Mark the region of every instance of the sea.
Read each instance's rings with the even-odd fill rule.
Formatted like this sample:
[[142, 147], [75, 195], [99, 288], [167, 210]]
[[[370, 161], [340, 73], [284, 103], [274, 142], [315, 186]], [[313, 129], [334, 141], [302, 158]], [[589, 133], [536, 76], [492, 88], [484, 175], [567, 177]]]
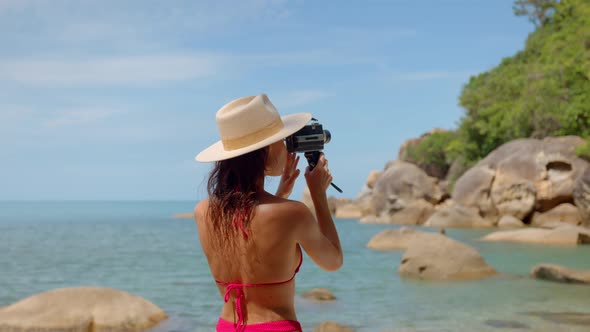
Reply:
[[[354, 219], [337, 219], [336, 224], [344, 251], [344, 266], [337, 272], [324, 272], [306, 257], [296, 280], [295, 309], [305, 331], [313, 331], [316, 326], [325, 321], [333, 321], [359, 331], [590, 331], [590, 286], [556, 283], [532, 279], [529, 275], [532, 268], [539, 263], [554, 263], [573, 268], [590, 269], [590, 246], [566, 247], [482, 242], [477, 240], [492, 230], [447, 230], [447, 235], [477, 249], [488, 263], [499, 272], [497, 276], [476, 281], [446, 282], [430, 282], [401, 279], [396, 273], [403, 253], [375, 251], [366, 248], [367, 242], [382, 230], [396, 228], [401, 226], [363, 224]], [[176, 331], [214, 331], [222, 303], [200, 247], [196, 226], [193, 220], [173, 218], [173, 214], [191, 212], [195, 203], [190, 201], [0, 201], [0, 307], [9, 305], [34, 294], [62, 287], [97, 286], [119, 289], [144, 298], [159, 306], [169, 315], [168, 319], [148, 331], [153, 332]], [[302, 298], [304, 293], [315, 288], [327, 288], [338, 298], [331, 302], [317, 302]]]

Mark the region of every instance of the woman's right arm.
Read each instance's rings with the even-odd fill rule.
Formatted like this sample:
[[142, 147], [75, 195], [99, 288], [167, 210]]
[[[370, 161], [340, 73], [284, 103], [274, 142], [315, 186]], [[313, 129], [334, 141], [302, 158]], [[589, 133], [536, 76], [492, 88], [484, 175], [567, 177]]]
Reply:
[[343, 255], [338, 234], [329, 209], [326, 191], [332, 181], [332, 177], [328, 169], [324, 155], [322, 154], [316, 166], [312, 171], [306, 170], [305, 176], [316, 213], [317, 220], [306, 206], [302, 204], [298, 204], [298, 217], [296, 231], [297, 240], [302, 246], [306, 252], [318, 266], [327, 271], [336, 271], [343, 265]]

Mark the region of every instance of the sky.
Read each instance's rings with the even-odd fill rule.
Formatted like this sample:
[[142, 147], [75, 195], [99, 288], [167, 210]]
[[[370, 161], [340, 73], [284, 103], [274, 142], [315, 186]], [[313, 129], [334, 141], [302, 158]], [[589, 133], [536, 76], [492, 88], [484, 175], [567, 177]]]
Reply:
[[[523, 48], [528, 34], [535, 28], [525, 18], [513, 16], [511, 0], [398, 0], [384, 1], [258, 0], [166, 1], [138, 0], [0, 0], [0, 200], [200, 200], [206, 196], [206, 179], [212, 164], [195, 163], [194, 155], [219, 139], [214, 113], [228, 101], [244, 96], [266, 93], [282, 115], [308, 111], [332, 133], [332, 141], [324, 147], [334, 181], [344, 191], [343, 195], [330, 188], [329, 196], [355, 198], [371, 170], [382, 170], [388, 161], [395, 160], [401, 143], [435, 128], [455, 129], [464, 111], [458, 104], [458, 96], [469, 77], [490, 69]], [[302, 174], [296, 183], [291, 199], [300, 199], [305, 182]], [[272, 192], [278, 184], [278, 178], [267, 178], [267, 189]], [[306, 167], [303, 156], [299, 168]]]

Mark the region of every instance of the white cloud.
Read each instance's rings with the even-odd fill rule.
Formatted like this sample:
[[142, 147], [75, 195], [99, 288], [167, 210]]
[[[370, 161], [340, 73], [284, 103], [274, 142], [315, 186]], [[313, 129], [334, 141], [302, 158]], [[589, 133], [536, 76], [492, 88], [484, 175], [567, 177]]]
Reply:
[[141, 84], [166, 81], [186, 80], [210, 76], [215, 74], [219, 67], [221, 58], [202, 55], [165, 55], [161, 56], [144, 56], [109, 58], [99, 58], [82, 60], [62, 58], [58, 59], [4, 59], [0, 61], [0, 81], [54, 85], [109, 84]]
[[235, 78], [246, 72], [269, 67], [310, 65], [333, 66], [356, 64], [370, 64], [378, 62], [378, 58], [347, 56], [336, 52], [321, 50], [310, 50], [278, 53], [260, 54], [187, 53], [180, 55], [173, 54], [92, 58], [82, 59], [74, 57], [26, 58], [0, 58], [0, 82], [4, 81], [48, 86], [95, 85], [140, 85], [171, 81], [219, 78], [230, 76]]

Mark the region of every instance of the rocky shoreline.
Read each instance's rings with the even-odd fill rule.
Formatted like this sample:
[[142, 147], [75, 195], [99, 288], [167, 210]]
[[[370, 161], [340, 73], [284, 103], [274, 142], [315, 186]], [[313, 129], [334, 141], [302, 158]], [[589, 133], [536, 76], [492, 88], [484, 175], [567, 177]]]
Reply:
[[[357, 218], [364, 223], [396, 224], [451, 228], [505, 228], [522, 227], [557, 228], [562, 225], [571, 225], [581, 227], [590, 227], [590, 162], [576, 156], [575, 151], [577, 147], [585, 144], [585, 140], [577, 136], [564, 136], [539, 139], [518, 139], [502, 145], [472, 167], [461, 172], [457, 170], [460, 166], [452, 166], [446, 171], [432, 171], [434, 166], [420, 166], [404, 159], [405, 151], [408, 145], [416, 144], [416, 138], [403, 144], [396, 160], [387, 162], [383, 170], [370, 172], [357, 197], [351, 200], [332, 200], [335, 218]], [[458, 176], [454, 185], [450, 185], [452, 178]], [[304, 192], [303, 202], [310, 201]]]

